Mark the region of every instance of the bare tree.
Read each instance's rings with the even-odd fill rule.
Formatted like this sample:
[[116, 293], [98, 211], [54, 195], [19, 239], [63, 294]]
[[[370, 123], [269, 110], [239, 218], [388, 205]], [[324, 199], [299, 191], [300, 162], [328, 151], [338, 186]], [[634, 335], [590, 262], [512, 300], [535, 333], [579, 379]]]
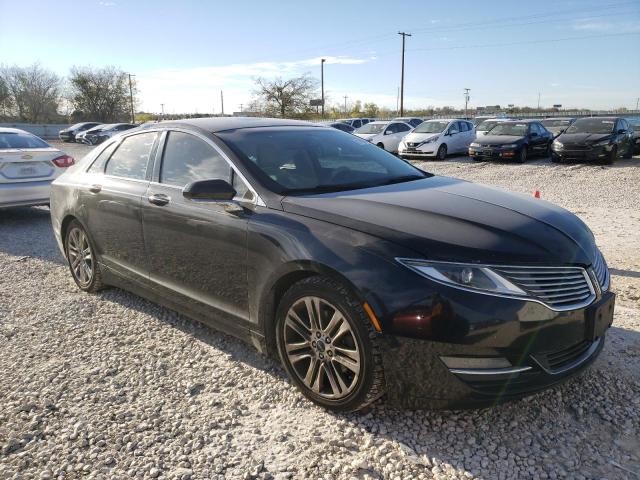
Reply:
[[269, 115], [277, 115], [282, 117], [291, 116], [297, 116], [312, 111], [309, 104], [317, 88], [317, 81], [306, 74], [301, 76], [285, 80], [279, 77], [271, 81], [261, 78], [255, 80], [257, 87], [253, 94], [257, 97], [251, 104], [251, 108], [257, 108]]
[[0, 70], [0, 118], [9, 118], [12, 113], [12, 100], [10, 92], [7, 84], [2, 75], [2, 73]]
[[61, 79], [54, 73], [41, 67], [38, 63], [26, 67], [0, 67], [0, 76], [8, 94], [7, 106], [12, 115], [22, 121], [34, 123], [51, 119], [56, 117], [60, 98]]
[[[69, 85], [69, 100], [75, 110], [75, 119], [88, 119], [103, 122], [115, 122], [127, 120], [130, 116], [130, 101], [128, 77], [124, 72], [114, 67], [108, 67], [100, 69], [93, 69], [85, 67], [73, 67], [70, 72]], [[134, 95], [137, 93], [134, 84]]]

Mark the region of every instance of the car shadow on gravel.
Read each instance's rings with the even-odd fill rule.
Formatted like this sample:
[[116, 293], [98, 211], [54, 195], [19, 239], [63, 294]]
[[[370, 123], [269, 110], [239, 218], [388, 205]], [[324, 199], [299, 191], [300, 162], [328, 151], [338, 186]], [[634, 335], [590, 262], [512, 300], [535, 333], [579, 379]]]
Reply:
[[24, 207], [18, 208], [0, 209], [0, 252], [19, 258], [31, 257], [60, 265], [64, 265], [64, 260], [57, 246], [52, 229], [49, 209], [45, 207]]

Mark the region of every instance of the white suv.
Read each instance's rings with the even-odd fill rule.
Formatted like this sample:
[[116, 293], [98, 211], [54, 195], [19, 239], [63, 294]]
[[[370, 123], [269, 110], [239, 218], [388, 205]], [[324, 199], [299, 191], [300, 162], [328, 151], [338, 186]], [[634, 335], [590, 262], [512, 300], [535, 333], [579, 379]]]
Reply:
[[364, 125], [352, 133], [390, 152], [395, 153], [398, 151], [398, 145], [401, 140], [413, 127], [406, 123], [393, 121], [389, 122], [379, 121], [375, 121]]
[[423, 122], [419, 125], [400, 142], [398, 149], [398, 153], [401, 158], [435, 157], [441, 161], [450, 153], [468, 153], [469, 144], [475, 139], [475, 127], [472, 122], [455, 119], [436, 119]]

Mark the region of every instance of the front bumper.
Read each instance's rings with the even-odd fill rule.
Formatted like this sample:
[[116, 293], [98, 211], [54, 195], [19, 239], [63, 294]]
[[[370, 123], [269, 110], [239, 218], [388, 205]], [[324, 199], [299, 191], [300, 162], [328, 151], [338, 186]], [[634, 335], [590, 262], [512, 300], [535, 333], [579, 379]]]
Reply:
[[508, 160], [516, 158], [519, 152], [520, 148], [510, 148], [506, 149], [498, 147], [469, 147], [469, 156], [474, 158], [483, 159], [506, 159]]
[[398, 155], [403, 158], [413, 158], [436, 157], [437, 150], [432, 147], [426, 147], [422, 150], [415, 148], [403, 148], [405, 149], [400, 148], [398, 151]]
[[[450, 341], [437, 341], [393, 335], [381, 336], [388, 403], [406, 408], [483, 408], [526, 396], [555, 385], [578, 373], [595, 360], [603, 348], [606, 330], [612, 322], [615, 294], [607, 292], [597, 301], [583, 309], [566, 312], [553, 312], [554, 317], [538, 321], [532, 320], [542, 311], [536, 306], [519, 319], [495, 325], [479, 324], [476, 332], [470, 331]], [[487, 360], [501, 358], [510, 365], [504, 368], [453, 368], [444, 363], [450, 358], [483, 362]], [[504, 334], [510, 332], [511, 342]], [[455, 319], [462, 323], [465, 319]], [[594, 316], [595, 311], [600, 317]]]
[[552, 154], [553, 156], [562, 160], [587, 161], [595, 161], [603, 159], [610, 155], [611, 149], [606, 146], [590, 147], [585, 146], [580, 148], [573, 147], [563, 148], [562, 149], [552, 148]]
[[49, 203], [50, 197], [51, 184], [52, 180], [29, 182], [18, 182], [14, 183], [0, 184], [0, 208], [24, 206], [44, 205]]

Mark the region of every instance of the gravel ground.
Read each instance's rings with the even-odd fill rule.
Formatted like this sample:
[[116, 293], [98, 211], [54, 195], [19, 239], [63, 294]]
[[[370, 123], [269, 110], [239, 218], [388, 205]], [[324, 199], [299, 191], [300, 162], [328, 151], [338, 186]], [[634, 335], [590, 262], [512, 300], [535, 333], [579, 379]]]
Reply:
[[[640, 467], [640, 159], [627, 160], [605, 168], [584, 165], [556, 166], [541, 160], [518, 166], [474, 163], [463, 157], [420, 164], [428, 170], [528, 193], [540, 190], [543, 198], [559, 204], [580, 215], [593, 229], [613, 272], [613, 288], [619, 295], [618, 310], [603, 353], [591, 369], [561, 386], [520, 401], [485, 410], [457, 412], [401, 411], [377, 403], [365, 414], [336, 415], [309, 404], [287, 380], [278, 363], [262, 357], [247, 345], [117, 288], [94, 295], [81, 293], [74, 285], [53, 240], [47, 208], [15, 209], [0, 214], [0, 478], [169, 478], [384, 479], [475, 478], [490, 479], [621, 478], [638, 479]], [[70, 154], [80, 157], [86, 146], [63, 145]]]

